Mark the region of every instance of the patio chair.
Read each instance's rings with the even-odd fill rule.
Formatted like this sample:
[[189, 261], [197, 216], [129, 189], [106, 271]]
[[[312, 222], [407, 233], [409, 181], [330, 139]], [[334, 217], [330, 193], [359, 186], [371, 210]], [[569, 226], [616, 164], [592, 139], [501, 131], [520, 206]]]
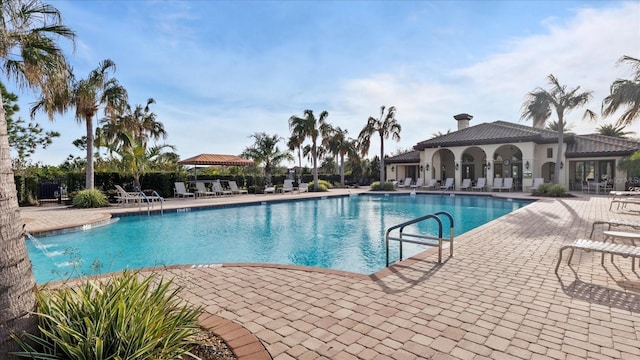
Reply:
[[460, 185], [460, 190], [470, 190], [471, 188], [471, 179], [463, 179], [461, 186]]
[[502, 190], [506, 190], [510, 192], [513, 186], [513, 178], [504, 178], [503, 181], [503, 183], [499, 190], [501, 192]]
[[438, 180], [436, 179], [430, 179], [428, 183], [425, 185], [423, 185], [424, 188], [429, 189], [435, 189], [438, 183]]
[[233, 194], [231, 190], [229, 190], [223, 189], [223, 188], [219, 180], [215, 180], [217, 181], [212, 182], [212, 187], [213, 191], [217, 194], [224, 195], [231, 195]]
[[140, 203], [143, 198], [142, 197], [139, 193], [135, 192], [128, 192], [123, 188], [119, 185], [114, 185], [117, 191], [118, 191], [118, 195], [116, 197], [117, 200], [120, 205], [128, 205], [130, 202], [135, 203]]
[[175, 187], [174, 196], [177, 197], [194, 197], [195, 199], [195, 194], [187, 191], [184, 182], [176, 182], [174, 183]]
[[590, 235], [590, 239], [593, 239], [593, 234], [597, 225], [603, 225], [601, 224], [607, 225], [607, 230], [611, 230], [612, 227], [630, 227], [636, 230], [640, 230], [640, 222], [636, 222], [632, 221], [617, 219], [613, 219], [611, 220], [605, 220], [597, 221], [593, 222], [591, 231]]
[[209, 196], [215, 196], [216, 194], [216, 192], [207, 190], [204, 183], [200, 182], [196, 182], [196, 188], [195, 195], [196, 197]]
[[544, 182], [544, 178], [534, 178], [533, 183], [533, 184], [530, 190], [533, 192], [535, 192], [538, 190], [539, 186], [543, 184]]
[[263, 190], [264, 194], [270, 193], [275, 194], [276, 188], [275, 186], [271, 186], [269, 187], [265, 187], [264, 192]]
[[440, 190], [446, 191], [453, 188], [454, 182], [454, 178], [446, 178], [445, 183], [445, 184], [440, 187]]
[[308, 183], [300, 183], [298, 189], [299, 193], [306, 192], [308, 192]]
[[291, 192], [292, 192], [296, 189], [295, 188], [293, 185], [293, 180], [289, 179], [285, 179], [284, 182], [283, 187], [280, 189], [282, 193]]
[[398, 188], [409, 188], [412, 182], [412, 178], [409, 177], [404, 180], [402, 184], [398, 184]]
[[243, 189], [239, 189], [237, 185], [236, 181], [229, 181], [229, 187], [232, 192], [232, 194], [248, 194], [248, 190]]
[[493, 184], [491, 188], [493, 190], [500, 190], [503, 186], [503, 178], [494, 178]]
[[478, 179], [475, 186], [472, 187], [472, 190], [477, 190], [484, 191], [484, 189], [486, 185], [486, 178], [478, 178]]
[[416, 189], [423, 186], [424, 182], [423, 178], [418, 178], [415, 184], [410, 185], [412, 189]]

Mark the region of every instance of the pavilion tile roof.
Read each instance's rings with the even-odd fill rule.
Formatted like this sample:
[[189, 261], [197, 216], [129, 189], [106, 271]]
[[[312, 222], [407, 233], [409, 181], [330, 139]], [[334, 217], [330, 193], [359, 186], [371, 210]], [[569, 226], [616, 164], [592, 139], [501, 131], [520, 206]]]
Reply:
[[580, 157], [607, 156], [625, 156], [640, 150], [640, 141], [613, 137], [597, 134], [589, 134], [587, 135], [577, 135], [575, 143], [568, 144], [566, 156], [570, 158]]
[[255, 164], [253, 161], [242, 158], [238, 156], [233, 155], [215, 154], [201, 154], [178, 162], [179, 165], [213, 165], [236, 166], [246, 166]]

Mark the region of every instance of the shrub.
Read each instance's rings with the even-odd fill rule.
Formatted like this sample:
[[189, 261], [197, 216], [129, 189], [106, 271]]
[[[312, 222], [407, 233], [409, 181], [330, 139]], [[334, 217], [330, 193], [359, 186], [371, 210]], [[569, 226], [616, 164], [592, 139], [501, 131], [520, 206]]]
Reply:
[[567, 189], [564, 185], [558, 184], [551, 184], [550, 189], [549, 187], [548, 194], [552, 197], [563, 197], [567, 196]]
[[[141, 281], [136, 273], [125, 272], [102, 282], [91, 280], [72, 288], [68, 287], [40, 290], [36, 296], [37, 301], [40, 335], [26, 334], [26, 342], [14, 337], [24, 351], [14, 355], [37, 359], [176, 359], [183, 355], [187, 355], [194, 344], [194, 336], [200, 332], [197, 322], [199, 309], [183, 305], [177, 294], [180, 289], [170, 290], [171, 281], [166, 282], [153, 275]], [[37, 344], [35, 348], [29, 344]]]
[[371, 183], [370, 188], [373, 191], [393, 191], [395, 190], [394, 185], [392, 182], [385, 182], [383, 186], [381, 186], [379, 181], [374, 181], [376, 182]]
[[544, 183], [539, 186], [537, 190], [532, 193], [537, 196], [560, 197], [565, 197], [570, 195], [567, 193], [567, 189], [564, 185], [558, 184]]
[[80, 190], [73, 198], [72, 203], [75, 207], [82, 208], [92, 208], [109, 206], [109, 202], [107, 198], [100, 190], [94, 189]]
[[[332, 188], [333, 187], [329, 181], [319, 179], [318, 182], [318, 192], [325, 192]], [[313, 181], [309, 183], [308, 187], [309, 191], [315, 191], [314, 188], [314, 183]]]

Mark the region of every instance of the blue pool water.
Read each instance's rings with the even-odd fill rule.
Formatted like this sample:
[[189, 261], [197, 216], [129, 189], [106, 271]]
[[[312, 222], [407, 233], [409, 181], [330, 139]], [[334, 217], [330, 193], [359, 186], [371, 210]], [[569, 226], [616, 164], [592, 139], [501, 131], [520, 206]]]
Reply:
[[[227, 207], [208, 210], [189, 210], [152, 216], [140, 215], [123, 217], [113, 224], [84, 231], [26, 241], [37, 283], [91, 274], [163, 265], [247, 262], [289, 264], [335, 269], [370, 274], [386, 267], [384, 233], [389, 227], [420, 216], [446, 210], [454, 216], [456, 236], [526, 205], [528, 201], [494, 198], [486, 196], [403, 195], [365, 195]], [[436, 235], [438, 230], [435, 221], [420, 224], [415, 230]], [[413, 255], [425, 247], [404, 245], [404, 258]], [[445, 238], [448, 234], [448, 222], [444, 219]], [[398, 258], [396, 245], [390, 257]]]

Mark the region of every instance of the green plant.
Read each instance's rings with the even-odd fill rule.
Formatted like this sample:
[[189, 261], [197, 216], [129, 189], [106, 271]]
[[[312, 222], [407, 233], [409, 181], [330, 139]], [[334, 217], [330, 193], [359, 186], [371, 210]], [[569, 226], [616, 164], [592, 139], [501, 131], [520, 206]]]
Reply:
[[80, 190], [73, 198], [72, 203], [75, 207], [82, 208], [92, 208], [109, 206], [109, 202], [107, 198], [100, 190], [94, 189]]
[[565, 186], [560, 184], [545, 183], [540, 185], [537, 190], [532, 193], [537, 196], [561, 197], [565, 197], [568, 196], [567, 189]]
[[[333, 186], [329, 181], [320, 179], [319, 181], [318, 179], [318, 189], [317, 191], [321, 192], [325, 192], [329, 189], [333, 188]], [[314, 191], [314, 183], [312, 182], [310, 182], [308, 186], [309, 187], [309, 191]]]
[[370, 185], [370, 189], [373, 191], [394, 191], [395, 189], [394, 184], [391, 182], [386, 182], [381, 186], [379, 181], [375, 181]]
[[40, 335], [26, 334], [26, 341], [14, 337], [24, 351], [13, 355], [35, 359], [177, 359], [184, 355], [191, 355], [189, 351], [195, 344], [194, 336], [200, 332], [197, 321], [200, 310], [190, 306], [182, 305], [177, 295], [180, 289], [170, 289], [172, 281], [164, 281], [153, 274], [141, 281], [137, 273], [126, 272], [102, 282], [88, 279], [84, 284], [73, 287], [63, 287], [55, 289], [44, 289], [36, 293]]

